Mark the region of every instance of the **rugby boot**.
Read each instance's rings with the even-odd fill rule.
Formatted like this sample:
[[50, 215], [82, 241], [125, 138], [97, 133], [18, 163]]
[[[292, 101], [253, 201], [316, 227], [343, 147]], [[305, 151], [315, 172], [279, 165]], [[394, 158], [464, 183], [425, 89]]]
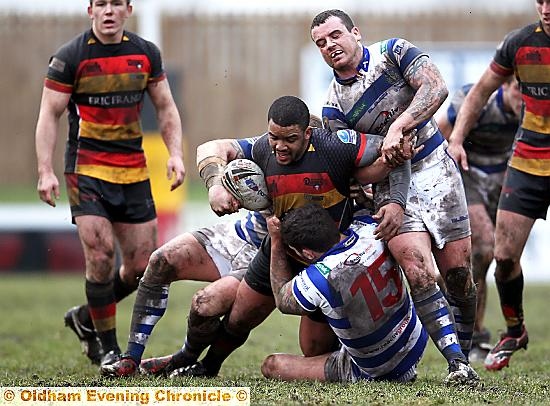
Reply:
[[177, 367], [173, 365], [173, 355], [168, 355], [166, 356], [146, 359], [141, 361], [139, 368], [141, 374], [157, 376], [168, 376], [171, 372], [177, 368]]
[[118, 360], [110, 363], [102, 364], [100, 370], [101, 375], [109, 377], [127, 377], [132, 376], [136, 374], [138, 370], [138, 365], [131, 357], [127, 356], [118, 356]]
[[449, 362], [448, 369], [449, 373], [445, 380], [445, 383], [450, 386], [459, 386], [463, 385], [470, 386], [476, 386], [480, 384], [480, 379], [478, 375], [473, 368], [469, 365], [467, 361], [460, 359], [454, 359]]
[[79, 318], [80, 310], [84, 305], [80, 306], [75, 306], [67, 311], [64, 317], [65, 326], [69, 327], [77, 336], [81, 345], [82, 351], [90, 360], [95, 365], [100, 365], [104, 353], [99, 339], [94, 329], [86, 326], [83, 323]]
[[501, 337], [499, 341], [487, 356], [484, 362], [485, 367], [487, 370], [496, 371], [500, 370], [509, 365], [510, 359], [513, 353], [522, 348], [526, 350], [528, 342], [528, 335], [525, 326], [522, 326], [522, 333], [520, 337], [511, 337], [505, 333], [501, 334]]
[[176, 369], [168, 375], [169, 378], [173, 378], [185, 376], [188, 377], [203, 377], [208, 378], [217, 376], [217, 372], [215, 373], [207, 370], [199, 360], [198, 362], [188, 366]]

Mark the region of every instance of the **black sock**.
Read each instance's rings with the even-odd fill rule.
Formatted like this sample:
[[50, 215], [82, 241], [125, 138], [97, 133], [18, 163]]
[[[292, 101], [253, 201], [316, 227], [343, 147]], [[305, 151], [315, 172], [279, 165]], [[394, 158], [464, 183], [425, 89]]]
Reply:
[[116, 336], [116, 304], [113, 292], [113, 281], [105, 284], [87, 281], [85, 286], [88, 302], [89, 312], [99, 339], [105, 352], [106, 353], [112, 350], [116, 352], [120, 352]]
[[136, 290], [138, 285], [137, 280], [135, 285], [130, 285], [123, 281], [120, 276], [120, 267], [115, 273], [113, 284], [113, 288], [115, 299], [117, 303], [123, 299], [128, 296]]
[[243, 335], [237, 335], [227, 330], [226, 323], [222, 321], [219, 328], [217, 338], [210, 347], [202, 362], [203, 365], [210, 374], [217, 375], [221, 367], [222, 364], [232, 352], [244, 344], [248, 337], [250, 332], [248, 331]]
[[501, 309], [507, 325], [507, 335], [514, 337], [520, 337], [522, 333], [524, 317], [522, 303], [522, 295], [524, 284], [523, 274], [521, 272], [520, 275], [514, 279], [504, 282], [496, 280], [496, 285], [499, 293]]

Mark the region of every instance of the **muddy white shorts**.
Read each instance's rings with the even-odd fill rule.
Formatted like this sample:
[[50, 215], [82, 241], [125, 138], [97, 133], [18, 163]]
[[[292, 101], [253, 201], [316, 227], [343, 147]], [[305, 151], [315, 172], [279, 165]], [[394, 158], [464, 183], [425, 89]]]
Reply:
[[204, 247], [218, 268], [221, 277], [229, 275], [241, 280], [246, 272], [248, 265], [257, 253], [258, 249], [256, 246], [242, 239], [237, 235], [234, 222], [224, 222], [208, 227], [202, 228], [192, 232], [193, 235]]

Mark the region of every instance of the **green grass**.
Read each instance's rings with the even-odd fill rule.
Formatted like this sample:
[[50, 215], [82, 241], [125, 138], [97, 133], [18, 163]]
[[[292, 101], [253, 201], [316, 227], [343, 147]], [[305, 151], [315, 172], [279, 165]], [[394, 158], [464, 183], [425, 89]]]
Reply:
[[[99, 377], [98, 372], [80, 352], [79, 345], [72, 332], [63, 326], [62, 316], [68, 308], [84, 299], [83, 275], [6, 274], [0, 276], [0, 307], [2, 314], [0, 333], [0, 386], [248, 386], [251, 390], [252, 404], [321, 404], [423, 405], [518, 404], [550, 404], [550, 334], [549, 323], [544, 310], [548, 304], [549, 284], [528, 284], [525, 290], [525, 309], [530, 338], [529, 350], [520, 352], [512, 359], [512, 367], [498, 373], [487, 373], [480, 365], [476, 368], [483, 380], [484, 387], [476, 390], [448, 388], [442, 383], [446, 373], [446, 363], [430, 343], [418, 369], [419, 377], [415, 384], [370, 383], [346, 384], [326, 384], [306, 382], [286, 383], [266, 380], [261, 375], [259, 367], [264, 357], [273, 352], [299, 352], [297, 341], [298, 318], [274, 312], [267, 321], [254, 331], [246, 344], [232, 355], [224, 365], [218, 378], [201, 380], [181, 379], [170, 381], [166, 379], [137, 377], [123, 380], [109, 380]], [[191, 296], [203, 283], [179, 282], [171, 286], [169, 307], [164, 318], [160, 321], [151, 338], [145, 356], [169, 354], [180, 347], [185, 330], [186, 317]], [[117, 313], [120, 343], [125, 344], [134, 296], [120, 304]], [[489, 297], [487, 325], [494, 334], [503, 324], [497, 305], [497, 296], [493, 287]]]

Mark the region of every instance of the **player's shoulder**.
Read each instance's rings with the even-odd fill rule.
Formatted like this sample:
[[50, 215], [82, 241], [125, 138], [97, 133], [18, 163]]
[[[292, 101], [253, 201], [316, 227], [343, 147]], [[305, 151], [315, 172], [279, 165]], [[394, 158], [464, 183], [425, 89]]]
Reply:
[[545, 35], [541, 29], [538, 23], [533, 23], [513, 30], [506, 35], [504, 39], [503, 43], [508, 44], [521, 44], [533, 36], [539, 35], [541, 33]]
[[91, 30], [87, 30], [74, 37], [70, 40], [61, 45], [56, 52], [56, 56], [61, 59], [67, 60], [78, 55], [83, 48], [88, 45], [88, 44], [93, 38]]
[[151, 41], [147, 40], [135, 33], [130, 31], [124, 31], [123, 41], [127, 41], [133, 44], [144, 51], [145, 53], [149, 53], [160, 54], [160, 50], [156, 44]]

